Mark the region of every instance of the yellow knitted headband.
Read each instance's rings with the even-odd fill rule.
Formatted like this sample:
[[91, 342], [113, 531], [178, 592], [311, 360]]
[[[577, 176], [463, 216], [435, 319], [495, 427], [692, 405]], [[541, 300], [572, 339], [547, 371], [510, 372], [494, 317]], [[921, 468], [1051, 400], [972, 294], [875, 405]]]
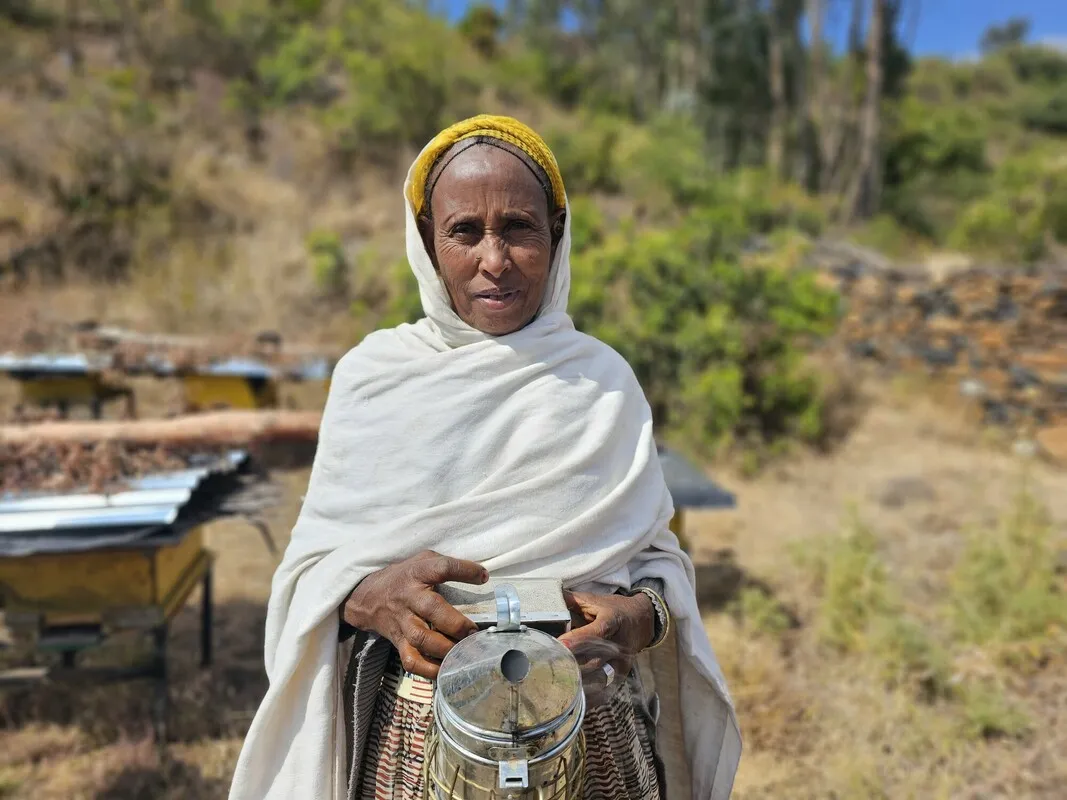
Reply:
[[503, 116], [479, 115], [455, 124], [438, 134], [425, 149], [414, 166], [408, 196], [416, 215], [422, 212], [426, 199], [425, 192], [430, 173], [439, 158], [458, 142], [478, 136], [491, 137], [507, 143], [521, 150], [540, 166], [549, 179], [556, 208], [563, 208], [566, 203], [565, 190], [561, 174], [553, 154], [542, 138], [530, 128], [517, 120]]

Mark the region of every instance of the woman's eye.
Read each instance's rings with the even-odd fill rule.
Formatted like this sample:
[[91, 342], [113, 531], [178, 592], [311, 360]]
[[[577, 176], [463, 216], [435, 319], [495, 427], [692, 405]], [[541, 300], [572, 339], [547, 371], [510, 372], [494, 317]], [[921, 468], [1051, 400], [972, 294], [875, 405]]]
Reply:
[[476, 234], [477, 232], [474, 225], [464, 223], [456, 226], [452, 229], [451, 234], [458, 237], [468, 237]]
[[523, 220], [514, 220], [509, 222], [507, 226], [509, 230], [526, 230], [531, 227], [529, 223]]

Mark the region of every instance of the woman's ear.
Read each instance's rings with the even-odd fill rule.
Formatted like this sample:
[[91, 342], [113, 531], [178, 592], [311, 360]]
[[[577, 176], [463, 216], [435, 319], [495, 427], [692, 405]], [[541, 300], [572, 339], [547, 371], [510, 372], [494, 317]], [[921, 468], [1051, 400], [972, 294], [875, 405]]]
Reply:
[[439, 272], [434, 241], [434, 226], [431, 217], [424, 212], [418, 215], [416, 220], [418, 229], [425, 249], [435, 270]]
[[550, 222], [550, 228], [553, 251], [562, 239], [565, 230], [566, 218], [566, 209], [560, 209], [553, 213]]
[[557, 252], [558, 246], [562, 240], [565, 229], [566, 217], [566, 209], [560, 209], [552, 214], [549, 221], [551, 246], [550, 251], [550, 263], [554, 263]]

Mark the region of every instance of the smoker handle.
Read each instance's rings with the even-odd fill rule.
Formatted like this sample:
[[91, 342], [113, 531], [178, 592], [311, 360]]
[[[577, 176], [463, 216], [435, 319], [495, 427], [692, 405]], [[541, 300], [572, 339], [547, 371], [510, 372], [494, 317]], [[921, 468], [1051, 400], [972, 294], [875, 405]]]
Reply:
[[495, 587], [495, 595], [497, 614], [497, 623], [496, 627], [498, 631], [518, 631], [521, 626], [521, 614], [519, 597], [514, 586], [509, 584], [505, 584]]

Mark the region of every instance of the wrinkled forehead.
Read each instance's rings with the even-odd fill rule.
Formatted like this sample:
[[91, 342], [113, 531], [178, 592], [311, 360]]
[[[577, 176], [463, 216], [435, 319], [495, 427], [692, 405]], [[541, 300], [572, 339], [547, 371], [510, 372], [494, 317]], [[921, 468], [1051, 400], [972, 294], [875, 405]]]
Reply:
[[541, 166], [522, 150], [506, 142], [490, 137], [475, 137], [458, 143], [444, 153], [436, 162], [428, 175], [425, 192], [425, 210], [431, 212], [435, 191], [452, 193], [495, 184], [521, 195], [544, 197], [548, 211], [553, 207], [553, 195], [550, 181]]

